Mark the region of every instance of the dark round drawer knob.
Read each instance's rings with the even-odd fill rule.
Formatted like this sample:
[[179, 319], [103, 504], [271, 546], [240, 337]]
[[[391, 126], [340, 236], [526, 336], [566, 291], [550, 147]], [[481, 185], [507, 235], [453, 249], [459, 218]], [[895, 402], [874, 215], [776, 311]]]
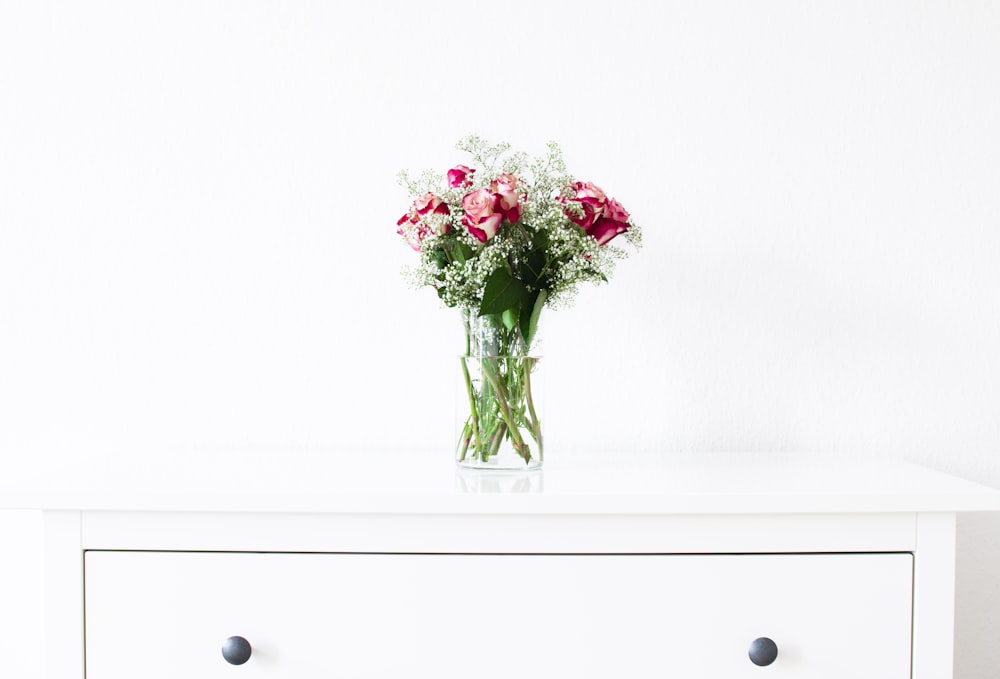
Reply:
[[749, 650], [749, 658], [756, 666], [766, 666], [772, 664], [775, 660], [778, 654], [778, 649], [776, 643], [771, 639], [766, 637], [762, 637], [754, 640], [751, 644]]
[[225, 640], [222, 646], [222, 654], [226, 661], [233, 665], [241, 665], [248, 661], [251, 656], [252, 650], [250, 643], [245, 638], [238, 636], [231, 636]]

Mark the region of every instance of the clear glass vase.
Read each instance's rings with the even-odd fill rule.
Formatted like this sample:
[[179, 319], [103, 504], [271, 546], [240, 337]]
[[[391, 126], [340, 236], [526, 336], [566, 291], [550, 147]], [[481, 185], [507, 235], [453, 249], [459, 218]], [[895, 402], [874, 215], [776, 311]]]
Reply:
[[527, 470], [539, 468], [544, 460], [537, 378], [540, 360], [537, 333], [530, 345], [525, 342], [519, 327], [508, 328], [497, 316], [478, 316], [473, 312], [463, 312], [463, 320], [466, 342], [465, 353], [459, 357], [461, 379], [457, 401], [459, 434], [456, 455], [457, 463], [463, 467], [505, 470]]

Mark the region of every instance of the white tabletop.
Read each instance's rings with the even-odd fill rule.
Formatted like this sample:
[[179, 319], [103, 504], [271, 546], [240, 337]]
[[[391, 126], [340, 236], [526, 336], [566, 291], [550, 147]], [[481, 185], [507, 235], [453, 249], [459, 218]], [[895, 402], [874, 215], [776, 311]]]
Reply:
[[899, 460], [829, 458], [789, 453], [741, 453], [564, 455], [546, 462], [544, 470], [532, 472], [459, 471], [447, 454], [357, 454], [275, 451], [237, 452], [159, 454], [154, 463], [136, 456], [94, 458], [53, 469], [25, 467], [0, 478], [0, 508], [112, 511], [161, 511], [447, 513], [646, 513], [669, 514], [1000, 511], [1000, 491]]

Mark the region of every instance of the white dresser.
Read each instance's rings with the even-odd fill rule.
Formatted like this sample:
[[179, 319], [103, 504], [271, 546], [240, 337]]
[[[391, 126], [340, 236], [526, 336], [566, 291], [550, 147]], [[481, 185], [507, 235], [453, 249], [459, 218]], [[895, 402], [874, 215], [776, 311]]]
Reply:
[[329, 466], [300, 457], [283, 466], [280, 454], [197, 465], [194, 458], [159, 468], [93, 470], [47, 477], [0, 494], [0, 505], [44, 507], [46, 528], [47, 656], [49, 679], [280, 677], [394, 678], [400, 675], [490, 679], [571, 677], [944, 679], [951, 677], [956, 512], [1000, 510], [1000, 492], [902, 462], [825, 461], [798, 455], [618, 456], [611, 465], [591, 458], [548, 462], [545, 471], [520, 474], [456, 471], [446, 457], [369, 456]]

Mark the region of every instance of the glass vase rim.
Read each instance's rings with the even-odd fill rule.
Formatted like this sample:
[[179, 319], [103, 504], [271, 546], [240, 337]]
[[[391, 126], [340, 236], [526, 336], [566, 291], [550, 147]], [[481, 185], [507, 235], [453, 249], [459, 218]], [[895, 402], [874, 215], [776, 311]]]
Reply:
[[510, 353], [508, 354], [458, 354], [456, 357], [460, 359], [467, 359], [471, 358], [478, 359], [512, 359], [534, 359], [536, 360], [544, 358], [544, 354], [530, 354]]

